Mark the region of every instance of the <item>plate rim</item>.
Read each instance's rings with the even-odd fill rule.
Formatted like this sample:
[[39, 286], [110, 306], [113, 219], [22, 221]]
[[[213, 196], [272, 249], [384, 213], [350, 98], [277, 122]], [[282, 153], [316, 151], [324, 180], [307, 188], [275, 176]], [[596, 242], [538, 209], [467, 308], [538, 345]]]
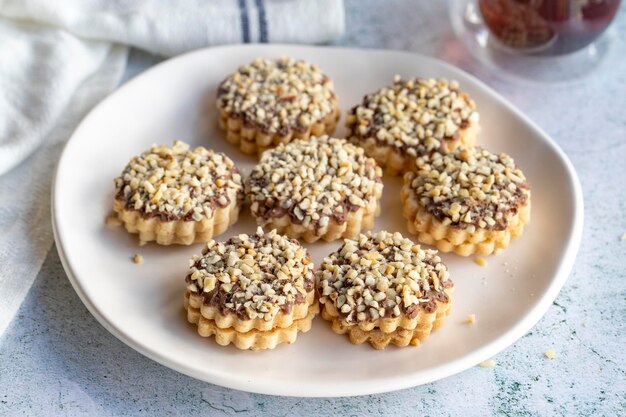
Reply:
[[[63, 267], [74, 290], [93, 317], [110, 333], [126, 345], [155, 362], [193, 378], [225, 387], [259, 394], [298, 397], [344, 397], [384, 393], [425, 384], [457, 374], [499, 353], [525, 335], [545, 314], [565, 283], [573, 267], [582, 239], [584, 216], [583, 193], [579, 178], [573, 165], [565, 153], [555, 141], [524, 113], [497, 92], [475, 76], [451, 64], [436, 58], [412, 52], [385, 49], [285, 44], [241, 44], [202, 48], [163, 61], [153, 66], [114, 90], [89, 111], [76, 127], [63, 147], [53, 178], [51, 192], [51, 206], [52, 228], [57, 251]], [[262, 381], [258, 382], [238, 376], [233, 377], [207, 373], [166, 358], [155, 349], [141, 344], [117, 329], [115, 325], [105, 318], [85, 294], [65, 254], [65, 249], [58, 230], [57, 221], [58, 215], [56, 193], [59, 170], [66, 155], [67, 148], [76, 135], [95, 112], [119, 92], [129, 88], [139, 79], [160, 68], [185, 59], [193, 55], [202, 54], [219, 49], [276, 49], [293, 47], [321, 51], [326, 49], [406, 55], [436, 64], [453, 72], [459, 72], [469, 79], [499, 105], [505, 107], [531, 129], [556, 155], [563, 164], [573, 193], [573, 223], [565, 249], [552, 280], [535, 306], [514, 325], [494, 340], [466, 355], [424, 371], [392, 378], [370, 380], [358, 385], [336, 385], [300, 384], [292, 386], [285, 385], [269, 386]]]

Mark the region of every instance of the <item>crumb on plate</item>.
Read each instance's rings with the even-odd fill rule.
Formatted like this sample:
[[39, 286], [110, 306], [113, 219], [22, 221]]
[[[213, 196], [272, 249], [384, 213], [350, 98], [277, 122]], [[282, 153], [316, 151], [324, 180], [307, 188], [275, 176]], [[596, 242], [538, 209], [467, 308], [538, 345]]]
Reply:
[[549, 349], [544, 353], [545, 357], [549, 359], [553, 359], [556, 355], [556, 351], [553, 349]]
[[137, 264], [141, 264], [143, 261], [143, 256], [139, 254], [135, 254], [133, 258], [133, 262]]
[[475, 314], [469, 314], [466, 319], [465, 322], [468, 324], [474, 324], [476, 322], [476, 318]]
[[116, 215], [109, 215], [106, 219], [106, 225], [111, 226], [119, 226], [121, 225], [121, 221], [119, 219]]
[[487, 265], [487, 261], [482, 257], [477, 257], [475, 258], [474, 259], [474, 263], [475, 263], [480, 266], [485, 266]]
[[496, 363], [494, 360], [491, 359], [489, 360], [484, 361], [479, 364], [480, 367], [489, 367], [487, 368], [493, 367], [497, 364]]

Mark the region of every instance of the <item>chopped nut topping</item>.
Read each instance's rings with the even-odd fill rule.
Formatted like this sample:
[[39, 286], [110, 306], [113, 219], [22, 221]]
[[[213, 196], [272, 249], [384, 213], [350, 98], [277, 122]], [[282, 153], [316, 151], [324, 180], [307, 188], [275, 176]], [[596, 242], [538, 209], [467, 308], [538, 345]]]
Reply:
[[254, 127], [268, 133], [286, 135], [292, 130], [305, 131], [313, 124], [321, 121], [328, 115], [334, 112], [337, 104], [331, 80], [315, 66], [304, 61], [283, 57], [276, 60], [256, 59], [252, 63], [241, 66], [236, 72], [224, 80], [219, 88], [217, 103], [219, 109], [232, 117], [242, 119], [244, 126]]
[[549, 349], [544, 353], [547, 359], [553, 359], [556, 355], [556, 351], [553, 349]]
[[476, 322], [476, 318], [475, 314], [471, 314], [469, 315], [468, 315], [465, 321], [466, 323], [470, 324], [474, 324]]
[[464, 93], [459, 92], [457, 82], [444, 79], [427, 79], [417, 78], [405, 81], [396, 76], [392, 86], [383, 88], [374, 93], [365, 96], [362, 104], [352, 108], [349, 112], [347, 123], [353, 134], [352, 140], [359, 142], [370, 137], [380, 143], [402, 149], [414, 157], [442, 149], [443, 141], [457, 138], [460, 130], [468, 128], [473, 124], [477, 124], [479, 118], [472, 100]]
[[487, 265], [487, 261], [482, 257], [478, 257], [474, 258], [474, 263], [475, 263], [480, 266], [484, 266], [483, 267]]
[[263, 153], [260, 163], [254, 168], [246, 183], [246, 191], [250, 199], [252, 213], [263, 224], [275, 218], [288, 214], [295, 223], [308, 227], [325, 227], [332, 218], [338, 223], [344, 223], [349, 213], [368, 206], [372, 200], [379, 198], [382, 193], [382, 171], [376, 164], [374, 159], [365, 156], [363, 149], [350, 144], [343, 139], [338, 139], [322, 136], [280, 145], [276, 148]]
[[120, 177], [115, 178], [116, 199], [126, 201], [126, 209], [137, 210], [147, 217], [158, 217], [162, 220], [174, 220], [199, 221], [205, 218], [212, 218], [216, 207], [224, 208], [228, 206], [233, 198], [241, 199], [243, 195], [242, 179], [232, 160], [225, 155], [202, 147], [189, 151], [189, 145], [177, 140], [172, 147], [155, 145], [130, 161]]
[[307, 251], [297, 241], [278, 234], [273, 230], [267, 234], [259, 227], [254, 235], [241, 234], [231, 238], [224, 243], [213, 241], [208, 242], [201, 255], [194, 256], [190, 263], [190, 270], [186, 278], [187, 290], [202, 295], [206, 304], [213, 305], [221, 310], [222, 314], [235, 313], [240, 319], [253, 319], [260, 318], [270, 322], [281, 310], [289, 314], [293, 305], [305, 302], [307, 293], [313, 291], [314, 285], [313, 265]]
[[143, 263], [143, 256], [139, 254], [135, 254], [133, 258], [134, 263], [139, 264]]
[[450, 224], [473, 232], [478, 228], [492, 230], [505, 230], [509, 221], [527, 201], [530, 195], [530, 186], [521, 170], [517, 168], [512, 158], [504, 153], [497, 155], [480, 148], [459, 148], [448, 154], [435, 153], [428, 157], [417, 158], [416, 163], [417, 172], [410, 172], [405, 175], [405, 184], [411, 188], [423, 207], [446, 225]]
[[347, 324], [405, 315], [413, 319], [418, 313], [418, 307], [430, 312], [436, 311], [436, 301], [446, 303], [449, 299], [445, 289], [454, 286], [445, 265], [435, 250], [425, 250], [400, 234], [384, 232], [362, 234], [355, 240], [346, 239], [341, 247], [324, 260], [318, 273], [320, 301], [324, 303], [333, 303], [339, 312], [342, 320]]
[[480, 363], [479, 366], [484, 367], [492, 367], [496, 366], [496, 362], [493, 360], [488, 360]]

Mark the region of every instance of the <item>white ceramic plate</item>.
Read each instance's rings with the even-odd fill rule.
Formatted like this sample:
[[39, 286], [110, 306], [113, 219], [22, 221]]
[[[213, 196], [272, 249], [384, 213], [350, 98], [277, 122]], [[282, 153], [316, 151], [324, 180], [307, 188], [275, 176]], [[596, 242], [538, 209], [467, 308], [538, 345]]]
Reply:
[[[86, 117], [66, 146], [58, 167], [53, 196], [55, 236], [60, 255], [72, 285], [86, 306], [105, 328], [131, 347], [159, 363], [199, 379], [232, 388], [268, 394], [300, 396], [342, 396], [384, 392], [426, 383], [457, 373], [496, 354], [522, 336], [539, 320], [559, 292], [572, 266], [581, 237], [583, 212], [582, 195], [576, 174], [567, 158], [548, 136], [499, 95], [473, 77], [443, 62], [414, 54], [386, 51], [271, 45], [252, 45], [201, 50], [167, 61], [137, 77], [106, 99]], [[443, 255], [455, 283], [454, 310], [444, 326], [429, 337], [419, 348], [394, 348], [376, 352], [368, 345], [352, 346], [345, 336], [335, 335], [325, 321], [318, 317], [309, 333], [301, 334], [294, 345], [282, 345], [273, 351], [251, 352], [221, 347], [212, 340], [198, 337], [194, 326], [187, 323], [182, 305], [188, 258], [200, 251], [203, 245], [164, 247], [153, 244], [139, 248], [135, 237], [118, 228], [104, 226], [113, 203], [113, 178], [121, 172], [130, 157], [139, 153], [154, 143], [170, 143], [174, 138], [226, 152], [246, 174], [255, 162], [227, 143], [216, 127], [216, 112], [212, 104], [219, 81], [240, 65], [258, 57], [273, 57], [287, 55], [317, 63], [334, 81], [343, 110], [359, 102], [364, 94], [390, 83], [393, 75], [455, 78], [475, 100], [481, 116], [482, 131], [477, 143], [495, 152], [505, 151], [513, 155], [533, 185], [533, 220], [522, 236], [500, 254], [488, 258], [488, 267], [476, 266], [471, 259], [448, 254]], [[376, 229], [398, 230], [409, 237], [401, 213], [398, 178], [385, 178], [382, 216], [376, 221]], [[220, 238], [256, 230], [253, 220], [245, 208], [239, 222]], [[309, 245], [316, 263], [337, 247], [337, 242]], [[136, 252], [145, 256], [143, 265], [135, 265], [131, 259]], [[462, 322], [473, 312], [478, 322], [471, 326]], [[335, 134], [342, 137], [346, 130], [341, 127]]]

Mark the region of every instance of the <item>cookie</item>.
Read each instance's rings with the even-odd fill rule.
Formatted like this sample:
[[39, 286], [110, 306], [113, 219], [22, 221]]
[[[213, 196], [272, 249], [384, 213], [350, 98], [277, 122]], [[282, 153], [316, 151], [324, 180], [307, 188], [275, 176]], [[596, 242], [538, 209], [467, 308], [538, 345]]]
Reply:
[[348, 335], [351, 342], [357, 344], [367, 342], [378, 350], [392, 344], [399, 346], [416, 345], [428, 337], [431, 331], [441, 326], [445, 317], [451, 312], [453, 284], [446, 266], [435, 250], [425, 250], [400, 234], [382, 231], [375, 234], [368, 232], [353, 240], [346, 239], [340, 248], [325, 258], [318, 272], [318, 288], [323, 318], [329, 321], [334, 332]]
[[185, 306], [188, 321], [196, 324], [200, 336], [215, 336], [217, 343], [224, 345], [231, 343], [241, 349], [272, 349], [281, 343], [292, 343], [296, 338], [298, 332], [307, 332], [310, 328], [312, 319], [318, 311], [314, 280], [313, 264], [307, 251], [296, 241], [279, 234], [274, 230], [265, 234], [260, 227], [254, 235], [241, 234], [233, 237], [222, 244], [211, 240], [200, 254], [192, 258], [186, 280]]
[[392, 175], [404, 173], [412, 168], [416, 158], [436, 151], [445, 152], [452, 150], [461, 145], [473, 145], [479, 128], [479, 117], [474, 103], [465, 92], [460, 92], [458, 82], [444, 79], [430, 79], [418, 78], [403, 80], [396, 76], [391, 87], [386, 87], [365, 96], [361, 104], [354, 107], [348, 111], [346, 124], [350, 131], [349, 137], [350, 141], [364, 148], [368, 156], [375, 158], [379, 165]]
[[416, 234], [420, 242], [435, 246], [443, 252], [453, 252], [465, 256], [476, 254], [488, 255], [507, 247], [511, 239], [519, 236], [530, 219], [531, 198], [530, 185], [511, 157], [505, 153], [495, 154], [481, 148], [460, 148], [448, 154], [435, 153], [429, 157], [418, 158], [414, 172], [406, 173], [401, 194], [404, 215], [410, 232]]
[[246, 181], [246, 194], [251, 205], [251, 212], [261, 227], [275, 229], [291, 237], [313, 242], [322, 239], [329, 241], [347, 237], [356, 237], [361, 230], [373, 227], [374, 218], [379, 212], [379, 202], [383, 191], [382, 172], [373, 159], [367, 157], [362, 149], [351, 144], [345, 140], [324, 136], [297, 140], [265, 152]]
[[301, 60], [283, 57], [275, 60], [257, 59], [250, 63], [242, 66], [234, 73], [228, 76], [219, 86], [217, 96], [217, 106], [220, 114], [219, 125], [226, 133], [227, 140], [248, 154], [260, 153], [264, 150], [300, 138], [305, 139], [313, 135], [331, 134], [334, 130], [340, 115], [337, 97], [334, 91], [332, 81], [316, 66]]
[[216, 343], [222, 346], [226, 346], [232, 344], [239, 349], [244, 350], [254, 350], [273, 349], [280, 344], [285, 343], [290, 344], [296, 341], [298, 332], [307, 333], [310, 329], [314, 318], [319, 311], [319, 306], [316, 304], [309, 306], [307, 316], [298, 320], [294, 320], [291, 325], [284, 327], [278, 327], [263, 331], [256, 329], [252, 329], [245, 332], [240, 332], [230, 327], [222, 328], [213, 320], [208, 319], [202, 315], [199, 309], [189, 305], [189, 293], [186, 293], [185, 304], [187, 311], [187, 318], [190, 323], [196, 324], [198, 333], [201, 337], [214, 337]]
[[225, 155], [203, 147], [192, 149], [182, 141], [175, 141], [172, 147], [155, 145], [130, 161], [119, 177], [115, 178], [115, 194], [113, 209], [128, 232], [138, 235], [141, 244], [152, 241], [162, 245], [179, 244], [187, 245], [197, 242], [205, 242], [224, 231], [237, 220], [240, 207], [243, 197], [243, 184], [242, 179], [232, 160]]

